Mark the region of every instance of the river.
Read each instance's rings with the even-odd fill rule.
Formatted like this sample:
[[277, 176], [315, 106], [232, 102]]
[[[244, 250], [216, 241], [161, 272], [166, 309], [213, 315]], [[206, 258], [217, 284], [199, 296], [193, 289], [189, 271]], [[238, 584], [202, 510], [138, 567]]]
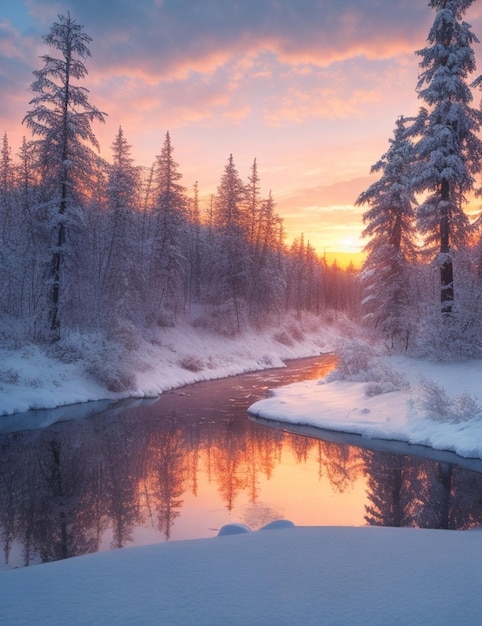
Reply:
[[320, 378], [334, 366], [333, 356], [291, 361], [286, 367], [191, 385], [166, 393], [154, 401], [130, 401], [85, 412], [83, 419], [71, 419], [69, 410], [65, 408], [65, 421], [59, 421], [59, 408], [50, 426], [34, 430], [13, 429], [0, 435], [0, 531], [4, 568], [20, 567], [93, 552], [165, 541], [216, 536], [221, 526], [238, 521], [255, 530], [274, 519], [290, 519], [297, 525], [379, 525], [466, 529], [481, 525], [482, 516], [482, 474], [459, 466], [443, 457], [437, 459], [362, 448], [339, 439], [332, 441], [285, 431], [249, 420], [245, 409], [266, 394], [267, 389], [301, 380]]

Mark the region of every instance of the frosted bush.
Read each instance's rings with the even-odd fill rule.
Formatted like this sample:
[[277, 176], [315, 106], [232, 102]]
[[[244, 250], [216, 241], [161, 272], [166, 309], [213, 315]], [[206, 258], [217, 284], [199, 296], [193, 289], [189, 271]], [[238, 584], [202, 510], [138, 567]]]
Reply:
[[18, 383], [20, 379], [20, 375], [18, 371], [13, 368], [9, 368], [5, 369], [0, 369], [0, 382], [7, 384], [14, 385]]
[[338, 360], [336, 369], [327, 376], [327, 381], [340, 380], [350, 380], [362, 382], [366, 381], [373, 380], [370, 371], [376, 363], [376, 354], [373, 348], [364, 342], [356, 341], [341, 340], [337, 345], [336, 354]]
[[87, 371], [94, 379], [108, 390], [112, 392], [121, 392], [135, 389], [135, 375], [120, 364], [111, 360], [103, 361], [96, 360], [87, 367]]
[[345, 380], [359, 382], [366, 382], [365, 393], [369, 397], [409, 388], [408, 381], [404, 375], [381, 362], [375, 351], [369, 344], [359, 341], [351, 341], [343, 340], [338, 345], [336, 353], [338, 360], [337, 368], [326, 377], [326, 381]]
[[197, 372], [202, 371], [204, 367], [204, 363], [202, 359], [198, 356], [194, 354], [188, 354], [181, 359], [179, 364], [182, 368], [192, 372]]
[[454, 420], [452, 421], [459, 422], [466, 421], [473, 418], [482, 411], [482, 408], [478, 405], [474, 396], [472, 396], [466, 392], [457, 396], [452, 400]]
[[78, 362], [89, 355], [89, 341], [90, 337], [87, 333], [84, 337], [80, 333], [71, 331], [65, 334], [60, 340], [49, 346], [46, 349], [48, 355], [59, 360], [64, 363], [68, 364]]
[[410, 354], [415, 357], [444, 362], [453, 362], [454, 360], [478, 358], [482, 358], [482, 351], [480, 315], [479, 304], [471, 303], [463, 307], [458, 299], [454, 305], [453, 316], [441, 316], [439, 310], [432, 311], [421, 317], [416, 328], [416, 333], [411, 343]]
[[108, 338], [119, 342], [126, 350], [131, 351], [137, 350], [140, 346], [140, 340], [138, 332], [135, 326], [131, 322], [124, 320], [117, 320], [109, 329]]
[[434, 420], [444, 422], [459, 423], [473, 418], [482, 411], [475, 398], [466, 392], [450, 398], [442, 387], [435, 380], [423, 378], [417, 390], [416, 403], [416, 407], [428, 417]]
[[370, 373], [373, 379], [365, 385], [365, 394], [370, 397], [387, 393], [404, 390], [409, 388], [409, 384], [404, 374], [387, 366], [380, 362], [371, 368]]
[[135, 389], [136, 385], [136, 380], [131, 356], [124, 346], [114, 341], [100, 340], [96, 346], [92, 346], [92, 351], [86, 366], [86, 372], [96, 380], [100, 384], [112, 392], [122, 392]]

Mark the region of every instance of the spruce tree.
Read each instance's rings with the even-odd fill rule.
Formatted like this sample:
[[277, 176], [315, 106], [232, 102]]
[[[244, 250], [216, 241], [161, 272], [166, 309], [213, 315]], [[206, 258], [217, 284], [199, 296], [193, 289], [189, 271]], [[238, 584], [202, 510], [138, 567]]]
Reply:
[[425, 199], [418, 209], [418, 226], [425, 239], [428, 250], [438, 251], [437, 261], [440, 272], [440, 296], [442, 313], [452, 313], [454, 297], [453, 262], [453, 250], [467, 242], [470, 229], [469, 221], [463, 209], [466, 194], [473, 189], [475, 175], [482, 170], [482, 143], [477, 135], [482, 122], [482, 111], [471, 106], [473, 98], [471, 88], [480, 86], [482, 77], [477, 78], [470, 86], [466, 81], [476, 68], [473, 47], [479, 41], [471, 31], [470, 25], [463, 21], [463, 16], [474, 0], [431, 0], [428, 5], [436, 11], [434, 22], [428, 37], [428, 46], [419, 51], [421, 72], [417, 86], [418, 97], [428, 105], [421, 108], [411, 128], [411, 134], [418, 139], [415, 148], [415, 164], [412, 182], [414, 191], [425, 195]]
[[229, 301], [232, 305], [236, 320], [236, 327], [239, 332], [241, 327], [242, 309], [245, 305], [249, 272], [248, 221], [246, 217], [246, 187], [240, 177], [231, 154], [226, 165], [219, 185], [214, 208], [214, 224], [217, 237], [216, 266], [215, 270], [218, 276], [217, 297], [220, 302]]
[[83, 61], [91, 56], [88, 46], [92, 40], [78, 23], [68, 14], [59, 16], [43, 39], [46, 44], [55, 50], [58, 56], [46, 54], [41, 57], [44, 63], [42, 69], [34, 71], [35, 80], [30, 87], [37, 95], [29, 103], [33, 107], [27, 113], [23, 121], [31, 129], [37, 150], [47, 203], [57, 215], [51, 217], [54, 234], [52, 245], [50, 276], [50, 338], [54, 341], [60, 338], [63, 257], [68, 236], [68, 227], [76, 202], [76, 198], [87, 178], [91, 167], [92, 152], [86, 143], [98, 148], [98, 143], [91, 126], [94, 121], [104, 121], [104, 114], [88, 102], [88, 89], [74, 83], [85, 78], [87, 71]]
[[[108, 168], [108, 183], [107, 187], [108, 207], [105, 216], [107, 224], [105, 237], [102, 282], [102, 291], [105, 298], [104, 305], [116, 317], [131, 316], [138, 307], [140, 302], [131, 289], [133, 276], [139, 272], [136, 262], [137, 247], [141, 242], [135, 241], [135, 234], [133, 224], [138, 204], [140, 189], [140, 172], [131, 156], [131, 147], [125, 137], [122, 127], [120, 127], [112, 145], [112, 163]], [[111, 318], [108, 323], [113, 323]]]
[[173, 316], [181, 305], [180, 300], [183, 296], [183, 283], [187, 270], [187, 248], [188, 232], [187, 223], [188, 205], [185, 188], [180, 182], [183, 176], [178, 170], [178, 164], [174, 159], [174, 150], [169, 133], [167, 131], [160, 155], [157, 156], [153, 176], [153, 192], [154, 200], [152, 216], [153, 220], [151, 237], [152, 249], [149, 277], [149, 289], [154, 295], [154, 300], [151, 300], [151, 315], [161, 324], [160, 314], [166, 314], [168, 308]]
[[390, 148], [371, 169], [371, 172], [382, 172], [382, 176], [357, 198], [356, 205], [369, 204], [370, 208], [363, 214], [363, 220], [367, 225], [363, 233], [363, 237], [371, 237], [365, 248], [367, 256], [362, 269], [363, 293], [363, 305], [365, 317], [372, 325], [380, 330], [391, 348], [407, 347], [409, 328], [410, 287], [411, 283], [409, 264], [415, 258], [415, 201], [410, 182], [411, 165], [413, 158], [413, 143], [406, 137], [405, 120], [402, 116], [397, 121], [393, 139], [389, 140]]

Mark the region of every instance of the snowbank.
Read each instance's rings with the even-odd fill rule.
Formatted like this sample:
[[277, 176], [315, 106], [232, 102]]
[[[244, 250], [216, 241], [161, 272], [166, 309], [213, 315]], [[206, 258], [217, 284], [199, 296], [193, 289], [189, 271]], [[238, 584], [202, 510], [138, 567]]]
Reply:
[[[283, 366], [284, 360], [313, 356], [333, 351], [341, 332], [336, 324], [329, 324], [313, 316], [305, 315], [302, 320], [287, 317], [279, 327], [259, 331], [248, 329], [231, 339], [184, 322], [173, 328], [160, 328], [150, 342], [130, 335], [124, 339], [130, 346], [117, 356], [118, 345], [97, 345], [96, 341], [85, 336], [74, 337], [65, 343], [61, 357], [46, 353], [35, 345], [29, 345], [17, 350], [0, 349], [0, 416], [36, 409], [45, 409], [72, 404], [101, 400], [118, 400], [129, 397], [156, 397], [164, 391], [202, 380], [221, 378], [250, 371]], [[133, 382], [121, 391], [115, 391], [100, 382], [102, 378], [111, 380], [120, 366]], [[91, 375], [89, 371], [98, 372], [98, 377]]]
[[[394, 440], [427, 446], [437, 450], [448, 450], [468, 458], [482, 458], [482, 361], [469, 361], [454, 363], [434, 363], [402, 357], [389, 357], [379, 360], [390, 374], [390, 380], [398, 378], [400, 390], [372, 394], [377, 386], [383, 391], [383, 380], [376, 383], [370, 382], [369, 372], [363, 372], [364, 382], [359, 382], [360, 375], [333, 380], [312, 381], [297, 383], [272, 391], [272, 397], [257, 402], [249, 408], [250, 414], [271, 420], [310, 426], [330, 430], [357, 434], [373, 439]], [[464, 413], [466, 405], [473, 409], [472, 413]]]
[[101, 624], [134, 625], [168, 624], [172, 626], [191, 624], [215, 626], [277, 625], [362, 624], [380, 625], [401, 624], [480, 625], [482, 564], [480, 557], [482, 534], [478, 531], [452, 531], [384, 528], [296, 527], [124, 549], [0, 573], [0, 602], [3, 623], [13, 626], [41, 626]]

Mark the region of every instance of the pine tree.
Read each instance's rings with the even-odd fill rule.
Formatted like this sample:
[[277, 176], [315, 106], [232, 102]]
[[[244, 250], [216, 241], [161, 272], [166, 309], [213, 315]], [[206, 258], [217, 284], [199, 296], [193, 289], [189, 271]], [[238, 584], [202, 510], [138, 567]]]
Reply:
[[249, 182], [246, 190], [247, 198], [247, 219], [248, 241], [256, 246], [259, 242], [258, 237], [258, 230], [260, 207], [260, 179], [258, 173], [257, 162], [255, 158], [252, 165], [251, 174], [248, 179]]
[[151, 303], [154, 308], [150, 313], [159, 321], [160, 311], [169, 309], [175, 314], [183, 295], [183, 279], [186, 273], [187, 223], [187, 199], [185, 193], [185, 187], [180, 184], [183, 175], [178, 171], [178, 165], [173, 156], [174, 149], [172, 145], [169, 132], [167, 132], [160, 155], [157, 156], [153, 179], [154, 195], [152, 246], [149, 287], [155, 294], [155, 301]]
[[234, 162], [233, 155], [231, 154], [225, 167], [224, 173], [221, 180], [215, 202], [215, 216], [214, 218], [217, 230], [223, 234], [228, 235], [235, 233], [236, 235], [247, 239], [246, 222], [246, 187], [240, 177]]
[[76, 202], [76, 196], [81, 190], [90, 170], [92, 152], [86, 143], [98, 148], [98, 143], [90, 125], [95, 121], [104, 121], [104, 114], [88, 102], [88, 89], [74, 84], [88, 74], [83, 61], [91, 55], [88, 45], [92, 40], [78, 23], [68, 14], [58, 16], [59, 21], [53, 24], [48, 34], [43, 37], [45, 43], [59, 53], [58, 58], [45, 53], [42, 57], [44, 68], [32, 72], [36, 78], [30, 88], [38, 94], [28, 103], [34, 107], [28, 112], [23, 120], [31, 130], [34, 137], [40, 137], [35, 141], [47, 201], [56, 212], [53, 222], [54, 236], [50, 274], [51, 287], [50, 296], [50, 326], [51, 338], [54, 342], [60, 337], [62, 286], [61, 282], [63, 257], [68, 236], [68, 227]]
[[363, 304], [366, 318], [383, 333], [390, 347], [406, 347], [409, 333], [410, 279], [410, 263], [415, 257], [415, 216], [414, 207], [416, 202], [411, 187], [410, 177], [413, 158], [413, 144], [406, 136], [405, 119], [399, 116], [389, 149], [371, 169], [371, 173], [382, 171], [381, 178], [360, 195], [356, 201], [357, 205], [370, 204], [370, 209], [363, 214], [363, 222], [368, 224], [363, 232], [363, 237], [372, 237], [365, 247], [367, 257], [363, 266], [362, 275], [364, 290]]
[[138, 196], [140, 188], [140, 180], [139, 169], [134, 165], [134, 161], [131, 155], [131, 147], [125, 137], [122, 127], [120, 127], [112, 145], [113, 158], [112, 163], [108, 168], [108, 181], [107, 185], [108, 209], [105, 216], [108, 222], [106, 243], [104, 253], [104, 257], [102, 281], [102, 290], [107, 296], [107, 300], [103, 303], [118, 316], [131, 316], [133, 310], [137, 309], [139, 303], [132, 290], [131, 279], [134, 272], [135, 257], [137, 252], [133, 223], [134, 215], [138, 205]]
[[218, 297], [221, 302], [229, 300], [233, 306], [238, 332], [241, 327], [242, 309], [245, 305], [246, 294], [249, 271], [248, 232], [246, 226], [246, 188], [239, 175], [231, 153], [225, 168], [215, 201], [214, 223], [218, 240], [217, 259]]
[[14, 182], [14, 168], [7, 133], [5, 133], [0, 151], [0, 299], [0, 310], [13, 314], [17, 312], [16, 307], [18, 300], [16, 293], [18, 289], [17, 284], [18, 277], [17, 272], [19, 260], [16, 253], [18, 245], [16, 228], [18, 224], [15, 213]]
[[193, 190], [193, 198], [190, 199], [188, 204], [189, 212], [189, 268], [188, 291], [188, 302], [190, 307], [193, 301], [199, 302], [201, 294], [201, 279], [203, 271], [202, 265], [203, 261], [202, 250], [202, 245], [203, 241], [199, 197], [199, 192], [198, 181], [196, 181]]
[[471, 85], [466, 84], [469, 75], [475, 71], [475, 60], [472, 45], [479, 41], [462, 18], [474, 0], [431, 0], [428, 5], [437, 11], [428, 38], [428, 46], [416, 53], [422, 58], [420, 64], [421, 72], [417, 86], [418, 96], [427, 103], [428, 108], [422, 107], [411, 128], [411, 134], [419, 138], [415, 147], [416, 161], [412, 183], [414, 191], [428, 195], [418, 210], [418, 227], [425, 236], [427, 248], [438, 251], [438, 265], [440, 269], [441, 297], [442, 312], [448, 314], [452, 312], [454, 297], [453, 268], [452, 251], [467, 241], [470, 225], [463, 208], [466, 193], [473, 189], [475, 175], [482, 169], [482, 143], [477, 135], [482, 122], [482, 112], [470, 106], [473, 97], [470, 87], [479, 87], [482, 82], [482, 77], [477, 78]]
[[4, 133], [2, 145], [0, 152], [0, 235], [5, 241], [8, 237], [11, 222], [13, 218], [12, 213], [13, 192], [14, 184], [14, 168], [7, 133]]
[[280, 247], [279, 233], [282, 222], [281, 218], [275, 213], [275, 203], [270, 190], [268, 198], [259, 202], [259, 208], [257, 212], [257, 223], [255, 227], [255, 241], [251, 245], [251, 270], [249, 290], [250, 294], [249, 298], [250, 314], [259, 317], [264, 313], [280, 311], [282, 295], [285, 286], [284, 277], [284, 267], [280, 260], [283, 250], [282, 244]]

